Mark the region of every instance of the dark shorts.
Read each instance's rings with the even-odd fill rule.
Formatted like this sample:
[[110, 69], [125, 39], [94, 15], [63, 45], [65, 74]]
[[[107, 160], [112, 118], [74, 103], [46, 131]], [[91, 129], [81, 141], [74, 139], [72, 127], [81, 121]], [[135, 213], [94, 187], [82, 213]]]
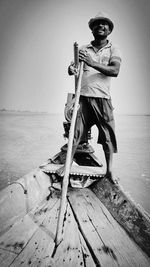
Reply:
[[117, 145], [115, 133], [115, 126], [113, 112], [113, 107], [111, 101], [111, 99], [98, 98], [94, 98], [90, 97], [80, 96], [80, 107], [78, 111], [75, 129], [75, 135], [74, 137], [77, 144], [79, 139], [80, 141], [83, 137], [93, 125], [96, 125], [99, 131], [98, 139], [98, 143], [102, 144], [104, 151], [110, 151], [110, 148], [115, 154], [117, 151]]

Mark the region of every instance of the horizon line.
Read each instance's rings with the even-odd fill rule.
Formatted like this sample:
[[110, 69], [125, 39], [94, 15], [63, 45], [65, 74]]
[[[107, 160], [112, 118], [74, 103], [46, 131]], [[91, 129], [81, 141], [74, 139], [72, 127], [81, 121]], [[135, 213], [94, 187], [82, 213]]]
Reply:
[[[36, 113], [41, 114], [39, 113], [44, 114], [42, 113], [47, 114], [63, 114], [63, 112], [56, 112], [44, 111], [40, 111], [34, 110], [36, 111], [30, 110], [22, 110], [8, 109], [2, 108], [1, 110], [0, 108], [0, 112], [13, 112], [24, 113], [22, 112], [27, 113]], [[121, 113], [115, 112], [114, 113], [115, 115], [119, 115], [134, 116], [150, 116], [150, 114], [148, 113], [127, 113], [119, 112]]]

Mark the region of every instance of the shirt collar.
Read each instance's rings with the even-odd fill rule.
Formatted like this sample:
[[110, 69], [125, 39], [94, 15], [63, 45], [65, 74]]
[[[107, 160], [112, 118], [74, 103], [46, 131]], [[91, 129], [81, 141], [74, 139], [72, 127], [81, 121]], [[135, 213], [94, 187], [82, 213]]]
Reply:
[[[108, 40], [108, 42], [105, 46], [100, 49], [101, 50], [102, 50], [106, 48], [113, 46], [112, 45], [111, 41]], [[92, 42], [88, 44], [87, 47], [88, 48], [93, 48], [94, 50], [93, 44], [92, 46]]]

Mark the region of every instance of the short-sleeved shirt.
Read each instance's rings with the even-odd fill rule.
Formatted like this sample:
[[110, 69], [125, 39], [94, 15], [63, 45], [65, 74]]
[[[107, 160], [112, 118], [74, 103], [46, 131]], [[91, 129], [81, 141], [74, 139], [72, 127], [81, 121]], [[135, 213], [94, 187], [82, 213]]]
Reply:
[[[99, 97], [109, 99], [110, 97], [110, 87], [111, 77], [107, 76], [84, 63], [83, 70], [83, 72], [81, 84], [81, 95], [89, 97]], [[101, 64], [108, 65], [110, 64], [112, 60], [118, 61], [121, 62], [121, 56], [120, 49], [109, 41], [108, 41], [107, 45], [106, 45], [99, 50], [97, 52], [92, 45], [93, 44], [89, 44], [81, 47], [82, 50], [86, 50], [91, 56], [94, 61], [96, 61]]]

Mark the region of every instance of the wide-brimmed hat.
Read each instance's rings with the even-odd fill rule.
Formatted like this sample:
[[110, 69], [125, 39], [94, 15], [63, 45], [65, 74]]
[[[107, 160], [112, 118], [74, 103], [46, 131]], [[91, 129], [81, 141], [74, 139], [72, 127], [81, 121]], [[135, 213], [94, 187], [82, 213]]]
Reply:
[[100, 20], [107, 21], [107, 22], [109, 25], [111, 33], [114, 27], [114, 25], [108, 14], [107, 14], [103, 12], [99, 12], [93, 19], [92, 17], [88, 23], [89, 26], [92, 31], [93, 24], [95, 23], [95, 22]]

